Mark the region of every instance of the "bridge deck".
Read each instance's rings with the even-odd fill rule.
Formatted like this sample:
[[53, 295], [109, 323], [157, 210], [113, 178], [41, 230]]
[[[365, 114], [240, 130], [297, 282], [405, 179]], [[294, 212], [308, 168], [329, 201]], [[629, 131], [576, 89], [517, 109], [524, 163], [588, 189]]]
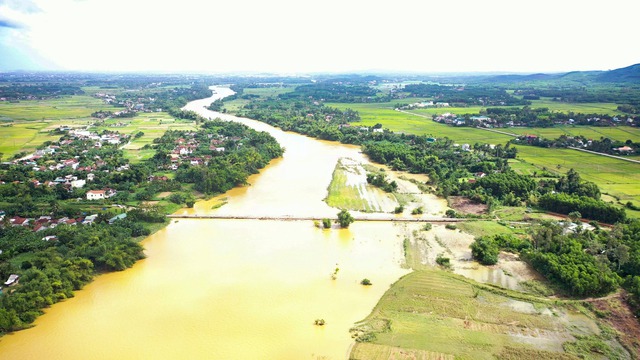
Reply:
[[[262, 216], [240, 215], [210, 214], [173, 214], [171, 215], [167, 215], [168, 218], [179, 219], [223, 219], [227, 220], [231, 219], [240, 219], [278, 221], [321, 221], [323, 217], [303, 216]], [[414, 218], [390, 216], [380, 216], [370, 217], [354, 216], [355, 221], [380, 221], [403, 222], [458, 222], [465, 221], [465, 219], [438, 217], [428, 218], [419, 217]], [[335, 217], [330, 220], [336, 220]]]

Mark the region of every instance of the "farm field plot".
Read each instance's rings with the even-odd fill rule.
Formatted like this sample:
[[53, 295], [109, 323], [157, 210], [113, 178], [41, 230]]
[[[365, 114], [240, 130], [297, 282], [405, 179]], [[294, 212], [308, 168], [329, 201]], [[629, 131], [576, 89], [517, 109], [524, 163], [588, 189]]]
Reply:
[[[532, 175], [534, 171], [539, 172], [545, 168], [553, 172], [564, 173], [572, 167], [581, 174], [583, 179], [595, 182], [604, 192], [617, 197], [622, 205], [629, 201], [640, 205], [640, 165], [607, 157], [590, 154], [569, 149], [549, 149], [526, 146], [518, 146], [518, 160], [509, 163], [519, 173]], [[458, 143], [478, 143], [503, 144], [512, 139], [512, 136], [479, 129], [463, 127], [454, 127], [434, 122], [430, 118], [414, 113], [401, 112], [388, 108], [379, 108], [380, 104], [329, 104], [342, 109], [350, 108], [359, 112], [362, 119], [361, 125], [370, 126], [379, 123], [393, 131], [422, 135], [427, 134], [436, 137], [448, 137]], [[591, 136], [603, 136], [622, 141], [629, 139], [639, 142], [640, 129], [628, 127], [589, 127], [570, 126], [566, 127], [542, 128], [514, 128], [498, 129], [502, 131], [525, 134], [534, 134], [546, 137], [555, 138], [563, 134]], [[640, 212], [628, 211], [631, 217], [640, 217]]]
[[529, 134], [550, 139], [558, 138], [562, 135], [571, 136], [583, 136], [589, 139], [597, 140], [603, 137], [624, 142], [624, 141], [629, 140], [636, 142], [640, 141], [640, 128], [624, 126], [616, 127], [604, 127], [582, 126], [560, 126], [549, 128], [513, 128], [499, 129], [501, 130], [521, 135]]
[[188, 121], [178, 120], [174, 118], [167, 113], [163, 112], [155, 113], [141, 113], [137, 116], [133, 118], [119, 119], [112, 119], [106, 120], [104, 126], [96, 127], [95, 131], [110, 130], [132, 135], [132, 136], [141, 131], [145, 134], [137, 139], [132, 139], [125, 149], [135, 150], [144, 147], [144, 145], [152, 143], [154, 139], [161, 137], [167, 130], [192, 130], [196, 128], [194, 121]]
[[401, 132], [422, 135], [431, 135], [435, 137], [448, 137], [459, 143], [466, 143], [473, 144], [477, 142], [482, 143], [501, 144], [513, 138], [511, 136], [495, 133], [491, 133], [475, 129], [457, 127], [453, 127], [435, 122], [429, 117], [409, 114], [389, 108], [377, 108], [369, 104], [327, 104], [342, 109], [348, 108], [358, 111], [362, 120], [358, 125], [368, 126], [372, 126], [380, 122], [384, 127], [396, 132]]
[[547, 108], [552, 111], [565, 112], [563, 113], [572, 112], [577, 112], [590, 114], [592, 113], [614, 115], [622, 113], [616, 109], [619, 104], [611, 103], [571, 103], [554, 101], [550, 98], [542, 98], [539, 100], [532, 100], [531, 108]]
[[4, 126], [0, 127], [0, 153], [3, 153], [2, 159], [8, 159], [13, 155], [22, 151], [33, 151], [40, 145], [47, 141], [52, 141], [57, 140], [60, 136], [53, 136], [48, 134], [48, 129], [57, 125], [52, 126], [52, 122], [45, 122], [39, 121], [37, 122], [24, 122], [12, 124], [11, 126]]
[[[550, 149], [526, 146], [518, 146], [518, 158], [534, 166], [540, 170], [544, 168], [555, 172], [564, 173], [572, 168], [579, 172], [584, 180], [592, 181], [599, 185], [603, 192], [617, 197], [624, 203], [631, 200], [635, 203], [640, 203], [640, 164], [633, 163], [597, 155], [590, 154], [569, 149]], [[516, 165], [525, 171], [533, 171], [526, 165]]]
[[245, 88], [243, 91], [244, 94], [251, 95], [256, 95], [262, 97], [275, 97], [281, 94], [288, 93], [294, 91], [295, 87], [291, 86], [283, 86], [281, 87], [274, 87], [252, 88]]
[[[193, 121], [185, 121], [175, 119], [167, 113], [160, 112], [158, 113], [142, 113], [135, 117], [130, 119], [112, 119], [105, 121], [105, 126], [98, 127], [95, 131], [109, 130], [113, 130], [133, 136], [139, 132], [145, 134], [138, 138], [132, 138], [130, 142], [123, 147], [125, 157], [133, 163], [139, 162], [151, 158], [155, 152], [153, 149], [143, 149], [145, 145], [153, 144], [153, 140], [162, 136], [167, 130], [193, 130], [197, 128]], [[119, 123], [125, 126], [113, 126]]]
[[[527, 359], [577, 359], [582, 353], [565, 354], [564, 346], [575, 341], [575, 336], [600, 341], [601, 330], [590, 317], [571, 308], [529, 298], [512, 298], [506, 293], [499, 294], [477, 286], [458, 276], [444, 271], [434, 270], [420, 270], [404, 276], [387, 291], [369, 317], [352, 330], [357, 334], [373, 334], [371, 343], [378, 345], [372, 347], [365, 343], [357, 343], [351, 354], [351, 359], [382, 359], [398, 347], [420, 354], [425, 359], [439, 359], [452, 358], [473, 359], [514, 358]], [[624, 358], [628, 356], [619, 344], [612, 342], [602, 349], [609, 355]], [[566, 325], [570, 318], [571, 326]]]
[[17, 121], [24, 120], [28, 121], [39, 120], [84, 119], [88, 119], [92, 113], [101, 110], [111, 110], [111, 106], [104, 104], [102, 100], [84, 95], [79, 95], [43, 100], [24, 100], [16, 103], [10, 102], [0, 102], [0, 121]]

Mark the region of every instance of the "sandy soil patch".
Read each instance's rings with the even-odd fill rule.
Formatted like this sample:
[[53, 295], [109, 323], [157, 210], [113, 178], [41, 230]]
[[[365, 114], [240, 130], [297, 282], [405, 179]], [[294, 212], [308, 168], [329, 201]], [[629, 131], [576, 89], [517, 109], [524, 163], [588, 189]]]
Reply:
[[491, 266], [485, 266], [473, 260], [470, 247], [475, 237], [459, 230], [446, 229], [445, 225], [433, 225], [431, 230], [427, 231], [420, 230], [422, 225], [413, 224], [407, 225], [406, 236], [410, 241], [413, 254], [419, 258], [413, 261], [418, 261], [420, 265], [429, 266], [437, 266], [436, 258], [441, 254], [450, 259], [451, 268], [453, 272], [483, 283], [489, 283], [516, 290], [522, 290], [519, 285], [522, 281], [540, 280], [541, 276], [527, 264], [519, 259], [518, 255], [504, 252], [500, 256], [498, 264]]
[[622, 291], [610, 297], [606, 298], [591, 300], [590, 301], [597, 310], [607, 315], [603, 320], [619, 332], [618, 340], [631, 352], [634, 358], [640, 358], [640, 323], [633, 313], [629, 306], [623, 298], [629, 295]]
[[433, 194], [423, 193], [417, 185], [410, 180], [426, 183], [429, 179], [425, 174], [412, 174], [405, 172], [392, 170], [385, 166], [376, 165], [376, 167], [384, 170], [389, 181], [395, 181], [398, 186], [397, 193], [400, 194], [410, 196], [411, 200], [405, 207], [405, 212], [411, 213], [412, 210], [417, 208], [422, 207], [424, 216], [444, 216], [444, 214], [449, 208], [445, 199], [440, 198]]
[[477, 203], [473, 201], [468, 198], [461, 196], [449, 196], [449, 206], [458, 212], [465, 214], [474, 214], [478, 215], [487, 213], [488, 207], [486, 204]]
[[392, 212], [398, 204], [391, 195], [377, 188], [370, 186], [367, 182], [366, 172], [361, 163], [349, 158], [341, 158], [339, 162], [343, 169], [346, 179], [345, 185], [356, 189], [360, 198], [364, 200], [374, 212]]
[[157, 195], [157, 198], [162, 199], [166, 198], [167, 197], [172, 193], [170, 192], [162, 192]]

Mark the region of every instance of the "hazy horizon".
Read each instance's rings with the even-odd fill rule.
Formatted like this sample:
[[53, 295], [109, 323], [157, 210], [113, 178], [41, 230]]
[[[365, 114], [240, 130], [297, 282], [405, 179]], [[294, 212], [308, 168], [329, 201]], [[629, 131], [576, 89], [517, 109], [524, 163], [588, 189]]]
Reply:
[[498, 0], [483, 1], [459, 0], [437, 3], [400, 0], [390, 4], [357, 0], [346, 2], [330, 0], [315, 5], [286, 0], [203, 3], [197, 0], [161, 3], [144, 0], [0, 0], [0, 71], [75, 71], [79, 72], [227, 74], [408, 73], [426, 74], [461, 73], [556, 73], [572, 71], [609, 70], [640, 63], [640, 48], [632, 46], [635, 29], [635, 14], [624, 0], [611, 0], [606, 5], [545, 0], [514, 2]]

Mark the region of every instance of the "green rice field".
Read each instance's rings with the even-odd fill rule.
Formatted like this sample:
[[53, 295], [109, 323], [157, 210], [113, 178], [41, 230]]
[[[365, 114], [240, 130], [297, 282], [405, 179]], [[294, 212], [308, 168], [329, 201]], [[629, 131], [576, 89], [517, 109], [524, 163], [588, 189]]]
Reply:
[[[155, 152], [151, 149], [143, 149], [144, 146], [152, 144], [154, 139], [161, 137], [167, 130], [194, 130], [196, 127], [194, 122], [175, 119], [168, 114], [163, 112], [157, 113], [141, 113], [137, 116], [133, 118], [119, 119], [110, 119], [105, 122], [105, 126], [96, 128], [96, 131], [101, 131], [105, 129], [112, 130], [127, 134], [134, 135], [142, 131], [144, 135], [136, 139], [132, 138], [131, 142], [124, 147], [125, 157], [129, 159], [132, 163], [136, 163], [151, 158]], [[119, 123], [125, 126], [112, 126]]]
[[6, 122], [11, 121], [23, 121], [73, 119], [89, 119], [91, 114], [99, 110], [111, 110], [111, 106], [104, 104], [102, 100], [84, 95], [79, 95], [43, 100], [24, 100], [15, 103], [6, 101], [0, 102], [0, 121]]
[[481, 130], [459, 127], [454, 127], [432, 121], [431, 116], [423, 115], [416, 115], [413, 110], [411, 113], [397, 111], [391, 108], [382, 108], [376, 107], [381, 104], [328, 104], [326, 105], [344, 109], [349, 108], [358, 111], [362, 120], [360, 124], [367, 126], [372, 126], [378, 123], [393, 131], [400, 132], [423, 135], [431, 135], [437, 138], [447, 137], [459, 143], [466, 143], [473, 144], [477, 142], [498, 144], [506, 142], [512, 138], [511, 136], [494, 133], [488, 134]]
[[[564, 173], [572, 168], [579, 172], [583, 179], [594, 182], [600, 187], [602, 192], [617, 197], [622, 204], [631, 201], [636, 204], [640, 204], [640, 164], [633, 163], [625, 161], [569, 149], [550, 149], [527, 146], [518, 146], [518, 159], [522, 163], [515, 165], [511, 164], [515, 170], [529, 173], [546, 169], [553, 172]], [[629, 214], [638, 213], [627, 210]]]
[[[352, 332], [365, 337], [369, 334], [369, 342], [358, 342], [352, 350], [350, 359], [388, 359], [391, 354], [401, 355], [397, 349], [402, 348], [404, 355], [409, 354], [416, 357], [397, 356], [392, 358], [447, 359], [577, 359], [582, 357], [591, 358], [594, 354], [587, 352], [564, 351], [563, 346], [572, 342], [575, 335], [587, 337], [605, 345], [600, 350], [612, 356], [623, 356], [624, 352], [617, 344], [607, 344], [596, 323], [590, 317], [571, 308], [532, 297], [525, 297], [507, 292], [495, 292], [492, 288], [477, 285], [466, 279], [442, 270], [419, 270], [404, 276], [387, 291], [369, 317], [359, 324]], [[571, 326], [566, 325], [571, 320]]]
[[47, 141], [56, 141], [60, 136], [53, 136], [49, 135], [48, 130], [57, 126], [50, 122], [36, 121], [32, 122], [25, 122], [0, 126], [0, 153], [3, 154], [2, 159], [8, 159], [15, 154], [24, 151], [33, 151], [42, 144]]
[[509, 132], [520, 135], [529, 134], [550, 139], [558, 138], [562, 135], [571, 136], [583, 136], [589, 139], [599, 140], [601, 137], [624, 142], [628, 140], [635, 142], [640, 142], [640, 128], [624, 126], [612, 127], [577, 126], [559, 126], [550, 128], [512, 128], [500, 129], [506, 132]]
[[[518, 172], [531, 175], [535, 172], [539, 173], [544, 170], [562, 174], [572, 168], [576, 169], [584, 179], [595, 182], [606, 193], [616, 197], [620, 206], [629, 201], [640, 205], [640, 164], [633, 163], [569, 149], [550, 149], [527, 146], [517, 146], [519, 152], [517, 161], [511, 161], [510, 165]], [[356, 110], [360, 113], [363, 125], [370, 126], [378, 123], [393, 131], [417, 134], [427, 134], [436, 137], [448, 137], [458, 143], [480, 143], [503, 144], [513, 138], [512, 136], [474, 128], [449, 126], [432, 121], [430, 115], [424, 115], [418, 111], [413, 110], [409, 113], [396, 111], [381, 104], [327, 104], [341, 109], [350, 108]], [[514, 128], [498, 129], [501, 131], [520, 134], [533, 134], [550, 138], [556, 138], [563, 134], [575, 136], [580, 135], [590, 138], [608, 137], [612, 139], [623, 141], [627, 140], [640, 141], [640, 128], [625, 127], [614, 127], [565, 126], [550, 128]], [[640, 217], [640, 212], [627, 210], [629, 216]], [[450, 112], [452, 108], [428, 109], [428, 110]]]
[[617, 109], [618, 104], [612, 103], [570, 103], [553, 101], [549, 98], [542, 98], [539, 100], [533, 100], [531, 107], [534, 108], [547, 108], [552, 111], [563, 112], [565, 113], [570, 112], [593, 114], [591, 113], [614, 115], [621, 114]]
[[[49, 131], [63, 125], [68, 125], [74, 127], [85, 126], [97, 121], [89, 115], [94, 112], [100, 110], [113, 110], [113, 108], [90, 96], [71, 96], [56, 99], [23, 101], [15, 103], [0, 102], [0, 150], [5, 160], [22, 151], [31, 152], [46, 141], [56, 141], [60, 135], [50, 135]], [[141, 113], [133, 118], [111, 119], [105, 121], [104, 126], [96, 127], [94, 131], [110, 130], [133, 135], [141, 131], [145, 134], [141, 137], [133, 140], [125, 146], [125, 156], [135, 163], [150, 158], [153, 154], [153, 150], [141, 150], [146, 145], [152, 143], [154, 139], [160, 137], [168, 130], [190, 130], [195, 129], [195, 124], [190, 121], [176, 120], [165, 112], [158, 113]], [[92, 92], [100, 92], [98, 88], [91, 88]]]

